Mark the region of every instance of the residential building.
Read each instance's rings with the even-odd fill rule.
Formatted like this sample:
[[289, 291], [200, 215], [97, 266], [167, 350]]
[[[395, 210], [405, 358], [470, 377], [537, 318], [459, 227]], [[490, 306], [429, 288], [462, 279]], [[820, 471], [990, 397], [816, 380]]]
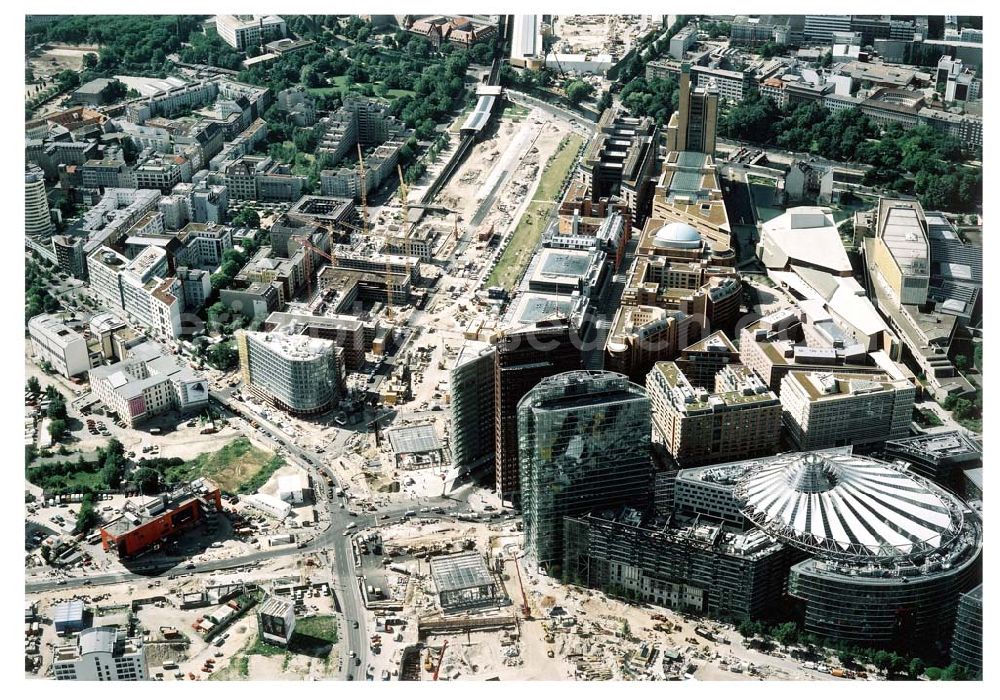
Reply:
[[643, 389], [622, 375], [609, 372], [571, 371], [545, 378], [523, 396], [518, 405], [518, 435], [520, 462], [520, 482], [526, 555], [552, 575], [558, 575], [563, 565], [563, 518], [628, 505], [649, 505], [653, 479], [650, 451], [650, 405]]
[[636, 118], [625, 116], [614, 107], [604, 110], [598, 123], [595, 136], [584, 151], [579, 167], [579, 174], [584, 186], [590, 189], [592, 198], [600, 199], [619, 195], [632, 213], [632, 226], [640, 226], [649, 214], [649, 204], [652, 193], [651, 180], [655, 171], [659, 130], [654, 121], [650, 117]]
[[87, 269], [84, 247], [86, 239], [82, 237], [74, 237], [62, 235], [54, 235], [51, 239], [53, 249], [59, 269], [77, 279], [86, 279]]
[[216, 15], [216, 30], [220, 38], [238, 51], [245, 51], [250, 47], [259, 47], [275, 37], [285, 37], [287, 33], [286, 23], [281, 17], [274, 15]]
[[681, 65], [678, 110], [672, 115], [666, 130], [666, 141], [667, 151], [692, 151], [712, 156], [715, 152], [719, 96], [718, 87], [710, 81], [705, 87], [696, 87], [691, 85], [691, 65], [686, 62]]
[[794, 561], [795, 552], [758, 529], [747, 533], [708, 518], [668, 525], [666, 519], [643, 514], [630, 508], [564, 518], [565, 560], [563, 575], [565, 581], [629, 597], [677, 611], [728, 619], [762, 619], [773, 613], [782, 599], [789, 565]]
[[502, 500], [514, 502], [518, 497], [520, 478], [518, 450], [518, 405], [524, 395], [546, 377], [582, 368], [581, 342], [577, 330], [567, 319], [542, 319], [527, 326], [502, 332], [497, 340], [495, 381], [496, 431], [496, 489]]
[[693, 385], [673, 362], [658, 362], [647, 377], [646, 385], [651, 404], [654, 439], [662, 443], [678, 465], [684, 468], [708, 463], [729, 461], [773, 453], [780, 437], [782, 408], [777, 396], [753, 372], [738, 366], [724, 368], [719, 374], [713, 391]]
[[152, 342], [142, 342], [127, 350], [127, 357], [114, 364], [95, 367], [88, 372], [92, 392], [107, 408], [131, 428], [149, 418], [171, 410], [177, 410], [183, 413], [196, 413], [207, 407], [209, 398], [209, 383], [178, 357], [169, 353], [161, 346]]
[[183, 307], [185, 311], [191, 313], [195, 312], [203, 307], [207, 298], [212, 294], [211, 274], [206, 270], [178, 267], [176, 271], [176, 278], [181, 284], [182, 290]]
[[479, 341], [467, 340], [461, 347], [449, 375], [450, 391], [450, 429], [453, 466], [462, 473], [475, 470], [495, 468], [496, 444], [496, 416], [495, 383], [496, 349], [491, 345]]
[[68, 378], [82, 374], [91, 368], [91, 360], [87, 342], [83, 335], [72, 329], [57, 316], [44, 314], [31, 318], [28, 322], [28, 330], [31, 342], [32, 350], [36, 363], [46, 361], [60, 374]]
[[331, 407], [338, 394], [343, 370], [341, 357], [343, 351], [330, 340], [291, 333], [292, 327], [279, 332], [260, 332], [240, 331], [237, 335], [241, 371], [244, 384], [253, 393], [277, 407], [297, 415], [307, 415], [323, 413]]
[[57, 647], [54, 652], [52, 670], [55, 680], [92, 681], [133, 681], [150, 680], [145, 652], [141, 638], [129, 639], [118, 627], [104, 626], [91, 628], [80, 632], [74, 644]]
[[819, 204], [830, 204], [833, 198], [834, 176], [833, 167], [828, 165], [820, 165], [812, 161], [794, 161], [785, 178], [785, 193], [789, 203], [813, 201]]
[[739, 352], [723, 331], [716, 331], [682, 349], [680, 355], [675, 361], [678, 368], [693, 386], [711, 390], [716, 387], [716, 377], [723, 369], [740, 365]]
[[890, 380], [882, 374], [867, 375], [793, 371], [783, 377], [780, 395], [784, 426], [799, 449], [810, 450], [849, 445], [862, 445], [906, 437], [909, 433], [916, 388], [907, 380]]
[[55, 228], [50, 211], [48, 203], [43, 171], [33, 164], [27, 164], [25, 171], [25, 235], [34, 238], [47, 239], [55, 232]]

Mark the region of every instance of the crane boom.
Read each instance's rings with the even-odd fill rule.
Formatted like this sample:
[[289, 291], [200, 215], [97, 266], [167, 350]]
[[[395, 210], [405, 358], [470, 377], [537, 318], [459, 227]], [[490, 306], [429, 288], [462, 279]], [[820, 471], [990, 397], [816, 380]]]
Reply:
[[516, 555], [513, 559], [520, 589], [522, 597], [522, 613], [525, 619], [531, 619], [530, 609], [528, 603], [521, 575], [518, 561]]
[[448, 640], [446, 639], [443, 644], [441, 650], [437, 663], [435, 667], [433, 678], [437, 682], [445, 651], [448, 645]]

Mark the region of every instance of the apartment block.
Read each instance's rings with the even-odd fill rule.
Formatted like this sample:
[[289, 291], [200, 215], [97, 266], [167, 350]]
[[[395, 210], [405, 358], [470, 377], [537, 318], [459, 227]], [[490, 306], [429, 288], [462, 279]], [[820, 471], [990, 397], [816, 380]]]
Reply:
[[875, 443], [906, 437], [909, 433], [916, 388], [907, 380], [890, 380], [883, 374], [838, 374], [830, 372], [789, 372], [782, 380], [780, 396], [784, 426], [799, 449], [808, 450]]
[[169, 353], [161, 346], [152, 342], [144, 342], [129, 348], [127, 357], [116, 363], [91, 369], [89, 375], [92, 391], [109, 410], [113, 412], [131, 428], [153, 416], [172, 410], [190, 413], [201, 411], [209, 404], [209, 383], [176, 356]]
[[73, 643], [55, 648], [53, 654], [52, 671], [56, 680], [86, 681], [136, 681], [149, 680], [147, 661], [142, 640], [127, 638], [121, 629], [110, 626], [91, 628], [81, 631]]
[[718, 391], [712, 391], [693, 385], [673, 362], [658, 362], [648, 376], [646, 384], [652, 408], [652, 419], [655, 439], [662, 444], [682, 468], [773, 453], [778, 445], [781, 425], [781, 406], [776, 395], [752, 372], [742, 367], [725, 367], [717, 380]]

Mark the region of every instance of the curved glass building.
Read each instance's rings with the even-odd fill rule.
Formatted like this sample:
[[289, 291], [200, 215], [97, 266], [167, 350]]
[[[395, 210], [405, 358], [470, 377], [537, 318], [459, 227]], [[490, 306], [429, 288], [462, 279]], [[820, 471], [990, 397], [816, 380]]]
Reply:
[[979, 582], [983, 531], [978, 517], [953, 494], [893, 464], [863, 456], [809, 452], [784, 454], [756, 463], [740, 479], [732, 492], [745, 517], [767, 533], [813, 555], [790, 569], [788, 593], [804, 602], [804, 630], [824, 638], [869, 646], [919, 646], [922, 642], [949, 643], [959, 595]]

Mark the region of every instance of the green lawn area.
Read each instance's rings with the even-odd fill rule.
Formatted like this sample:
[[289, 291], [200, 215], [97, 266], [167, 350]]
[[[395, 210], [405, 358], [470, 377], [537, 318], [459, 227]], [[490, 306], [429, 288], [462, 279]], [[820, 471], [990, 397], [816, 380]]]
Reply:
[[246, 656], [254, 655], [273, 656], [283, 655], [289, 653], [320, 657], [328, 656], [332, 647], [337, 641], [337, 624], [335, 616], [316, 616], [297, 620], [294, 631], [287, 650], [281, 647], [264, 642], [259, 635], [255, 640], [245, 651]]
[[166, 473], [167, 481], [174, 483], [193, 480], [199, 477], [208, 477], [219, 485], [222, 490], [229, 492], [251, 493], [261, 487], [279, 467], [285, 464], [284, 459], [273, 453], [253, 446], [247, 438], [242, 437], [237, 439], [215, 452], [201, 454], [196, 458], [179, 466], [169, 468]]
[[509, 119], [515, 122], [519, 122], [530, 113], [530, 109], [511, 102], [506, 102], [499, 118], [502, 119]]
[[510, 241], [497, 264], [487, 280], [487, 286], [501, 286], [509, 291], [513, 288], [529, 261], [550, 218], [550, 214], [554, 207], [554, 201], [562, 191], [563, 183], [573, 164], [583, 141], [581, 136], [571, 135], [564, 138], [555, 154], [550, 158], [531, 202], [521, 217]]
[[[318, 95], [338, 94], [342, 90], [347, 88], [347, 75], [341, 75], [330, 78], [331, 86], [315, 88], [308, 88], [307, 92], [311, 94]], [[391, 88], [386, 91], [386, 97], [391, 98], [407, 95], [414, 95], [415, 91], [397, 88]], [[382, 81], [378, 81], [372, 85], [379, 85]]]
[[914, 417], [917, 423], [925, 427], [937, 427], [944, 424], [934, 411], [928, 410], [914, 409]]

